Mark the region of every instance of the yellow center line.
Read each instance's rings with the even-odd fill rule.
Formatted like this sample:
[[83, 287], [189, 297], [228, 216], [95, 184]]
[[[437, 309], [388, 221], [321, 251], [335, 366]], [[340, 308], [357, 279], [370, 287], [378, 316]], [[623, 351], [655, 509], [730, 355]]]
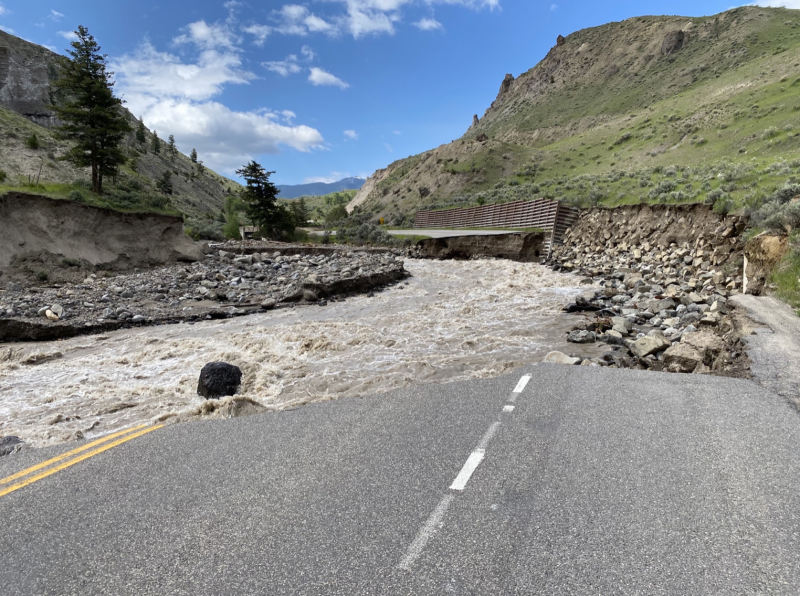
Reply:
[[5, 484], [34, 472], [55, 463], [87, 450], [95, 446], [125, 434], [144, 428], [149, 425], [145, 424], [113, 433], [100, 438], [80, 447], [41, 463], [33, 466], [14, 474], [0, 480], [0, 485]]
[[140, 431], [104, 445], [97, 449], [89, 452], [31, 477], [23, 481], [0, 490], [0, 497], [24, 487], [64, 469], [112, 448], [123, 443], [163, 427], [165, 425], [158, 425]]

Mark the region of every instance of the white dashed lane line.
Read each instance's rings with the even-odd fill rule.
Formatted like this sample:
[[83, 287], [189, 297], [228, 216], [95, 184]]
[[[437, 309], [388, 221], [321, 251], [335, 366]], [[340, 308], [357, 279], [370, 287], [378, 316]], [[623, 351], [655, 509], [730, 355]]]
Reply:
[[531, 378], [531, 375], [524, 375], [519, 381], [512, 393], [519, 394], [524, 390]]
[[[444, 496], [422, 527], [418, 533], [398, 567], [404, 570], [410, 570], [414, 563], [422, 553], [429, 540], [433, 537], [437, 530], [444, 526], [444, 517], [450, 505], [454, 500], [457, 493], [450, 492]], [[473, 452], [472, 452], [449, 488], [452, 491], [463, 492], [473, 474], [485, 457], [487, 447], [501, 425], [501, 421], [499, 419], [490, 426]], [[525, 375], [519, 380], [508, 401], [514, 403], [519, 394], [524, 390], [531, 378], [531, 375]], [[502, 410], [503, 413], [513, 413], [515, 405], [505, 405]]]

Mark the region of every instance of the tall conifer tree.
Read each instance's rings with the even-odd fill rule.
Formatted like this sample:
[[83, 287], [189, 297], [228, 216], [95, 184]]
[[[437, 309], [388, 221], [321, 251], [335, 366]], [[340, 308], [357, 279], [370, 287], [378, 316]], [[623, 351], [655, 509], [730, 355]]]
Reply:
[[119, 146], [126, 133], [132, 132], [122, 109], [122, 100], [113, 96], [113, 73], [106, 71], [106, 55], [100, 53], [100, 47], [85, 27], [79, 26], [75, 32], [78, 39], [71, 43], [72, 50], [67, 50], [71, 58], [62, 58], [60, 75], [54, 84], [61, 95], [61, 100], [56, 106], [56, 115], [63, 123], [59, 128], [63, 135], [77, 143], [62, 158], [79, 167], [91, 167], [92, 191], [102, 195], [103, 176], [115, 176], [118, 166], [125, 162], [125, 157]]

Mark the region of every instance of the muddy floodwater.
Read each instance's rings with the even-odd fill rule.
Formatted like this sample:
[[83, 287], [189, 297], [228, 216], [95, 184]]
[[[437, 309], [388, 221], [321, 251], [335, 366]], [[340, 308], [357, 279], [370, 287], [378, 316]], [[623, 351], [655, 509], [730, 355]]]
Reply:
[[454, 261], [407, 260], [406, 267], [413, 277], [371, 297], [360, 296], [319, 306], [301, 306], [227, 320], [125, 330], [49, 343], [0, 345], [0, 435], [15, 435], [37, 447], [80, 438], [90, 438], [136, 424], [158, 421], [180, 421], [203, 415], [203, 399], [196, 394], [198, 374], [204, 363], [222, 360], [239, 366], [244, 373], [242, 395], [272, 410], [314, 402], [386, 392], [404, 386], [497, 376], [527, 363], [539, 362], [550, 349], [571, 350], [564, 334], [579, 318], [559, 311], [579, 290], [576, 277], [551, 271], [540, 265], [498, 260]]

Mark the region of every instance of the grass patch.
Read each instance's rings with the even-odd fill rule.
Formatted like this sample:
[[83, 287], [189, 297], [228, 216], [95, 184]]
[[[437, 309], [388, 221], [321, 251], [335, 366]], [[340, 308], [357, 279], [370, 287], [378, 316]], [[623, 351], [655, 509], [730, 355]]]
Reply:
[[430, 239], [431, 236], [422, 235], [418, 234], [410, 234], [396, 235], [394, 234], [392, 235], [397, 241], [410, 243], [415, 244], [421, 240]]

